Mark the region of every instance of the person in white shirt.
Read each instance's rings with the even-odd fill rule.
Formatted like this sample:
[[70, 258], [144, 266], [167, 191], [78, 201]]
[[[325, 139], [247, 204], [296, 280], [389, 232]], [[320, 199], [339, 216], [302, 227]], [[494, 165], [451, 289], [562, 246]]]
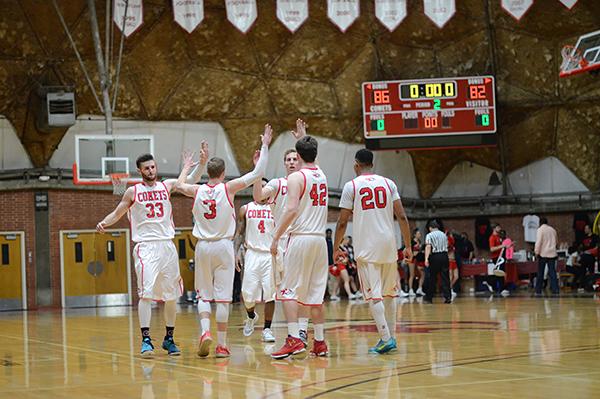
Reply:
[[261, 139], [262, 145], [258, 162], [253, 171], [225, 183], [225, 163], [223, 159], [214, 157], [208, 161], [207, 168], [209, 179], [206, 184], [198, 185], [186, 184], [184, 177], [191, 166], [189, 159], [185, 160], [184, 167], [176, 184], [177, 190], [189, 197], [195, 198], [192, 210], [194, 220], [193, 235], [198, 239], [195, 250], [195, 286], [197, 294], [201, 328], [201, 336], [198, 347], [198, 356], [203, 357], [208, 356], [212, 340], [210, 325], [211, 301], [216, 303], [217, 340], [216, 357], [230, 357], [230, 352], [226, 343], [226, 335], [235, 271], [235, 259], [232, 239], [234, 238], [236, 218], [233, 200], [236, 193], [249, 186], [263, 175], [268, 161], [268, 149], [272, 136], [272, 128], [267, 124]]
[[394, 215], [397, 219], [405, 245], [406, 260], [410, 262], [412, 257], [410, 229], [396, 185], [391, 180], [373, 173], [373, 153], [366, 149], [360, 149], [355, 155], [354, 169], [357, 177], [345, 184], [339, 205], [341, 209], [336, 228], [334, 246], [337, 256], [350, 217], [353, 217], [353, 233], [355, 241], [355, 257], [365, 300], [369, 301], [370, 309], [381, 339], [369, 352], [382, 354], [397, 348], [395, 336], [396, 324], [396, 299], [399, 290], [397, 266], [397, 253], [394, 226]]
[[[144, 154], [137, 158], [136, 165], [143, 181], [127, 189], [116, 209], [98, 223], [96, 228], [98, 232], [104, 233], [106, 228], [116, 223], [127, 213], [130, 220], [132, 239], [136, 244], [133, 251], [139, 299], [138, 312], [140, 327], [142, 335], [141, 356], [147, 358], [154, 356], [154, 348], [150, 335], [152, 301], [163, 301], [166, 327], [166, 333], [162, 346], [171, 356], [180, 355], [180, 351], [173, 339], [176, 315], [176, 301], [182, 294], [182, 286], [177, 253], [173, 240], [175, 233], [170, 198], [170, 194], [176, 183], [176, 179], [168, 179], [159, 183], [157, 166], [152, 154]], [[191, 184], [200, 180], [208, 155], [208, 145], [202, 141], [200, 155], [200, 165], [189, 175], [182, 176]], [[189, 154], [190, 165], [195, 164], [190, 160], [193, 154]]]

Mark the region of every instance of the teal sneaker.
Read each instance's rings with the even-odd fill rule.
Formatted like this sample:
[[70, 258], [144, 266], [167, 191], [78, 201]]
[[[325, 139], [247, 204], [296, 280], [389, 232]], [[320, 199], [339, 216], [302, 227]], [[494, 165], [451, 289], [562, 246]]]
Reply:
[[384, 345], [384, 340], [383, 342], [380, 338], [379, 341], [373, 347], [369, 348], [368, 353], [371, 354], [379, 354], [377, 348], [383, 345]]
[[154, 347], [152, 343], [150, 338], [145, 338], [142, 340], [141, 349], [141, 356], [144, 358], [150, 358], [154, 356]]
[[395, 338], [391, 338], [387, 341], [382, 341], [380, 340], [381, 344], [380, 344], [375, 347], [376, 352], [380, 354], [388, 353], [389, 352], [397, 349], [397, 344]]
[[177, 346], [174, 342], [173, 338], [169, 336], [169, 338], [164, 340], [162, 344], [163, 349], [168, 351], [168, 355], [171, 356], [179, 356], [181, 353], [180, 349]]

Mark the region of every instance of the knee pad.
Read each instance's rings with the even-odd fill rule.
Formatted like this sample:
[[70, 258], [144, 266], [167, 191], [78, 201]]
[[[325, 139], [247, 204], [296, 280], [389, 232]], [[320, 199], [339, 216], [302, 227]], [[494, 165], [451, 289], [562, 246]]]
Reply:
[[216, 306], [216, 312], [215, 316], [216, 322], [221, 323], [225, 323], [228, 321], [229, 311], [229, 303], [217, 303]]
[[197, 305], [198, 309], [198, 313], [204, 313], [202, 312], [211, 313], [211, 306], [209, 302], [205, 302], [201, 300], [199, 300]]

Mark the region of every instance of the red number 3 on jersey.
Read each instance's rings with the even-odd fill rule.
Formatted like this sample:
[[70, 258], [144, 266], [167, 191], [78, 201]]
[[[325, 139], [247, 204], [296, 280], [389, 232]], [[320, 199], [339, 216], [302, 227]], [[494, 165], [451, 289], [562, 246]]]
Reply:
[[203, 204], [207, 206], [208, 206], [209, 212], [204, 213], [203, 216], [207, 219], [212, 219], [216, 218], [217, 214], [216, 209], [216, 200], [208, 199], [210, 200], [203, 200]]

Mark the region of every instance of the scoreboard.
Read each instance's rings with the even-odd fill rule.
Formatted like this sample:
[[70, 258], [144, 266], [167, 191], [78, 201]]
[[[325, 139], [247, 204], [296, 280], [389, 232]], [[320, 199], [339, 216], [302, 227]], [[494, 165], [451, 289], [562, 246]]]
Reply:
[[371, 149], [429, 149], [441, 147], [466, 147], [495, 145], [496, 141], [495, 131], [497, 126], [494, 76], [476, 76], [468, 77], [370, 82], [362, 83], [363, 126], [367, 147]]

